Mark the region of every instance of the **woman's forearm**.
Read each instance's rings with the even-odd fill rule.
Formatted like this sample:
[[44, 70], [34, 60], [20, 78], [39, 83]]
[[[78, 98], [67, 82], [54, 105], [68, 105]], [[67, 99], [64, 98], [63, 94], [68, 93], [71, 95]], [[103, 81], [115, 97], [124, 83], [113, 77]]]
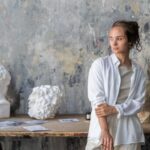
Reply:
[[106, 130], [104, 131], [108, 130], [107, 131], [109, 130], [107, 121], [107, 117], [103, 116], [105, 117], [98, 117], [99, 123], [101, 130]]
[[102, 149], [109, 150], [113, 150], [114, 145], [113, 142], [113, 138], [110, 133], [109, 130], [107, 121], [107, 117], [99, 117], [98, 120], [99, 118], [99, 122], [101, 130], [101, 134], [100, 138]]
[[[96, 112], [97, 118], [98, 116], [99, 125], [101, 129], [101, 134], [100, 138], [101, 144], [103, 148], [103, 149], [107, 150], [106, 149], [112, 150], [113, 148], [113, 138], [110, 133], [109, 128], [109, 126], [107, 120], [107, 114], [106, 116], [107, 112], [106, 114], [105, 111], [103, 113], [104, 108], [103, 110], [103, 107], [101, 112], [101, 108], [97, 107], [95, 110]], [[109, 110], [110, 108], [112, 111], [112, 107], [109, 106]], [[103, 106], [105, 107], [105, 103]], [[113, 110], [114, 112], [115, 114], [115, 110]]]

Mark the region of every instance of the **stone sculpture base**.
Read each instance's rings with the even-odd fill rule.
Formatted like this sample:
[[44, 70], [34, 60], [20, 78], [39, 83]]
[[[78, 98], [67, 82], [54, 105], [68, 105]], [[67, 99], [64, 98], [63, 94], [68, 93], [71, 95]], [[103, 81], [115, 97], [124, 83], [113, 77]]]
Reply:
[[5, 101], [7, 102], [3, 102], [3, 104], [1, 101], [0, 106], [0, 118], [6, 118], [10, 117], [10, 106], [9, 102]]

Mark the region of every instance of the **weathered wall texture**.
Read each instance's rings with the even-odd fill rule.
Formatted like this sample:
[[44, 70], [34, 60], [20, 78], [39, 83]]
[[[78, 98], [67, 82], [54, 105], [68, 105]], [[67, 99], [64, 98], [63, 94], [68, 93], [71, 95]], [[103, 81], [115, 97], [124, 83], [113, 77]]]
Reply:
[[[77, 0], [8, 0], [0, 0], [0, 63], [4, 65], [11, 73], [12, 81], [9, 91], [10, 98], [13, 98], [12, 112], [19, 113], [27, 113], [27, 99], [33, 87], [44, 84], [59, 85], [64, 87], [64, 91], [65, 93], [61, 107], [59, 111], [61, 113], [84, 113], [90, 110], [90, 104], [87, 98], [87, 77], [89, 68], [92, 62], [96, 57], [103, 56], [109, 53], [107, 38], [107, 31], [111, 24], [118, 19], [126, 19], [139, 21], [141, 38], [143, 47], [143, 51], [139, 54], [133, 51], [132, 55], [143, 67], [146, 74], [148, 71], [149, 79], [150, 81], [150, 53], [149, 49], [150, 45], [150, 0]], [[19, 146], [11, 149], [15, 150], [19, 150]], [[61, 149], [53, 146], [52, 150]], [[36, 149], [36, 145], [31, 148], [32, 149]], [[5, 144], [9, 141], [6, 139]], [[29, 147], [24, 149], [29, 149]]]

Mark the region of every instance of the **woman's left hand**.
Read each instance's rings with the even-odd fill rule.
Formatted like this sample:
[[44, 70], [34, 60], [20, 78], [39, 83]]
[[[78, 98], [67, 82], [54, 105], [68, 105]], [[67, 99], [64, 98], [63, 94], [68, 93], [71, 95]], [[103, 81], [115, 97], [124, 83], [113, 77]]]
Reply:
[[117, 113], [117, 111], [115, 107], [107, 104], [108, 103], [105, 103], [98, 105], [95, 110], [98, 117], [102, 117], [112, 115], [116, 113]]

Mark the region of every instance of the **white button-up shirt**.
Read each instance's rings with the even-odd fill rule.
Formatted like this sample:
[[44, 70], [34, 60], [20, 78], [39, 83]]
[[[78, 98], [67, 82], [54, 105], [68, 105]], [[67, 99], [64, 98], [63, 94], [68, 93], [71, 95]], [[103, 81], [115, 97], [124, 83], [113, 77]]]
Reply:
[[88, 97], [91, 103], [92, 107], [91, 118], [88, 136], [88, 141], [91, 141], [90, 140], [96, 144], [100, 142], [101, 142], [100, 139], [101, 131], [98, 119], [95, 112], [95, 107], [100, 104], [103, 103], [107, 103], [107, 104], [115, 106], [118, 111], [119, 112], [117, 118], [116, 115], [111, 115], [107, 117], [108, 122], [113, 138], [114, 142], [114, 146], [122, 144], [127, 144], [144, 142], [144, 137], [143, 130], [141, 126], [140, 122], [137, 116], [137, 112], [139, 112], [144, 103], [145, 91], [145, 76], [143, 71], [140, 66], [133, 61], [132, 62], [132, 68], [133, 72], [131, 78], [130, 88], [128, 98], [124, 101], [125, 102], [120, 104], [116, 104], [118, 96], [121, 83], [121, 79], [118, 67], [120, 63], [120, 62], [114, 53], [109, 56], [99, 58], [93, 62], [89, 72], [88, 83]]

